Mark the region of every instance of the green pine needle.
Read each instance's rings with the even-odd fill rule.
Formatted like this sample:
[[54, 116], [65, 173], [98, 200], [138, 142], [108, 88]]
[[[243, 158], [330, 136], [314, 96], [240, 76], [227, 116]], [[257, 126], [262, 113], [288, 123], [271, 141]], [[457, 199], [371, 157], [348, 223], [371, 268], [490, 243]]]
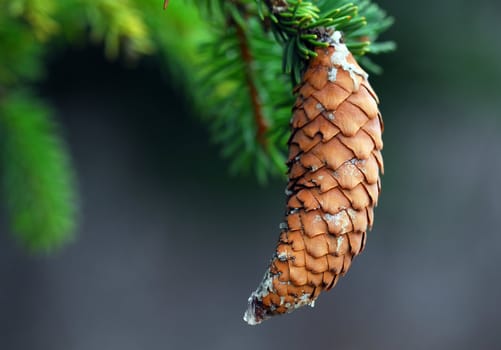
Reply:
[[17, 94], [5, 97], [0, 103], [0, 131], [1, 143], [2, 193], [10, 214], [13, 231], [22, 244], [32, 251], [37, 252], [49, 251], [60, 246], [71, 238], [75, 227], [75, 215], [76, 211], [73, 173], [65, 145], [60, 136], [47, 108], [30, 96]]

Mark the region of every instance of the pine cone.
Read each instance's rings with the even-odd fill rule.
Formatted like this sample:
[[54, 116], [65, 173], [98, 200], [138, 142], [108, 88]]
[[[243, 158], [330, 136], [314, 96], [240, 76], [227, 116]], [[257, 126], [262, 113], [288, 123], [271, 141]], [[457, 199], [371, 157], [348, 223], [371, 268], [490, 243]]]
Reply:
[[348, 270], [354, 257], [363, 250], [366, 240], [366, 230], [373, 225], [373, 210], [377, 203], [380, 187], [379, 171], [383, 172], [383, 161], [381, 156], [383, 123], [378, 108], [378, 99], [368, 82], [367, 75], [357, 63], [342, 41], [341, 32], [335, 32], [329, 40], [330, 47], [316, 49], [318, 56], [311, 60], [296, 91], [297, 97], [291, 122], [292, 134], [289, 143], [288, 177], [289, 181], [286, 193], [288, 197], [286, 220], [280, 227], [282, 231], [276, 251], [260, 285], [256, 291], [251, 294], [244, 320], [251, 324], [257, 324], [274, 315], [288, 313], [304, 305], [312, 305], [322, 291], [331, 289]]

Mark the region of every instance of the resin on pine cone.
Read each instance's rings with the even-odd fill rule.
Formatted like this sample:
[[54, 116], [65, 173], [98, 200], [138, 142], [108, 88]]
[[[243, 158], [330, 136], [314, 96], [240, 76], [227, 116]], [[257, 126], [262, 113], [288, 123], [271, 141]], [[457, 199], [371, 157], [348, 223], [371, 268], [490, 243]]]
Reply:
[[383, 171], [383, 161], [381, 156], [383, 123], [378, 108], [378, 99], [368, 82], [367, 75], [360, 67], [342, 41], [341, 33], [336, 31], [328, 40], [329, 47], [315, 49], [318, 56], [310, 61], [300, 84], [295, 90], [297, 97], [291, 122], [292, 132], [289, 142], [289, 181], [286, 192], [288, 200], [285, 222], [280, 225], [281, 233], [276, 251], [260, 285], [251, 295], [244, 320], [250, 324], [257, 324], [274, 315], [288, 313], [304, 305], [312, 305], [320, 293], [335, 286], [340, 276], [347, 272], [354, 257], [363, 250], [366, 240], [366, 233], [373, 225], [373, 213], [380, 191], [380, 180], [379, 173]]

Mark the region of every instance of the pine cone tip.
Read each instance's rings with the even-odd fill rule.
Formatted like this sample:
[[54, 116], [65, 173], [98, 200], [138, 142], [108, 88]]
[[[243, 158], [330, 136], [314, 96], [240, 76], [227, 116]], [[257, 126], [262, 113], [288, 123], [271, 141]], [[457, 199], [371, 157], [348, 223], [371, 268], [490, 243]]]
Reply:
[[[256, 325], [275, 315], [289, 313], [300, 307], [307, 305], [314, 306], [317, 295], [303, 290], [299, 298], [292, 298], [284, 296], [277, 296], [277, 292], [274, 283], [284, 286], [290, 285], [290, 281], [284, 282], [278, 280], [280, 273], [273, 273], [269, 267], [256, 291], [252, 292], [248, 300], [248, 307], [242, 319], [250, 325]], [[282, 261], [280, 255], [275, 255], [270, 265], [274, 267], [274, 263]]]
[[272, 286], [272, 278], [271, 273], [269, 268], [268, 268], [259, 287], [252, 293], [248, 299], [248, 306], [246, 311], [243, 317], [244, 321], [251, 325], [255, 325], [259, 324], [263, 321], [271, 316], [268, 312], [264, 306], [262, 301], [263, 297], [267, 294]]

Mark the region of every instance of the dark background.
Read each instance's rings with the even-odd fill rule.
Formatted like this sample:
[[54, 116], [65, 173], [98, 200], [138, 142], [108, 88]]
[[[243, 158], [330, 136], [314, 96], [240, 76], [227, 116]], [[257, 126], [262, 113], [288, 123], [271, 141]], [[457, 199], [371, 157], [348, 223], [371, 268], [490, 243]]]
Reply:
[[314, 309], [306, 308], [251, 328], [241, 320], [249, 293], [258, 285], [275, 245], [284, 209], [284, 182], [276, 181], [263, 188], [252, 178], [229, 176], [216, 146], [211, 145], [205, 128], [191, 112], [191, 105], [179, 84], [160, 71], [156, 58], [145, 59], [134, 69], [105, 61], [100, 47], [69, 49], [49, 58], [49, 74], [39, 91], [56, 109], [75, 162], [81, 196], [81, 224], [76, 241], [51, 257], [30, 257], [9, 237], [5, 217], [0, 217], [0, 338], [1, 350], [178, 349], [409, 349], [497, 349], [501, 341], [501, 282], [498, 275], [501, 262], [501, 188], [501, 80], [500, 3], [488, 0], [399, 2], [386, 0], [378, 3], [398, 20], [386, 37], [398, 41], [399, 51], [376, 59], [385, 69], [385, 75], [371, 79], [380, 97], [385, 124], [385, 173], [381, 200], [365, 252], [334, 290], [321, 296]]

